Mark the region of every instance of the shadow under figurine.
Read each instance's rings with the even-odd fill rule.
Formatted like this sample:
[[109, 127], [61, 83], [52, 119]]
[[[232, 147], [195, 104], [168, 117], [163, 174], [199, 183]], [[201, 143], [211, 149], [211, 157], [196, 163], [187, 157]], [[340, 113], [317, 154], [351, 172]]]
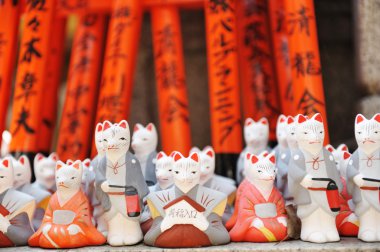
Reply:
[[275, 167], [275, 158], [274, 154], [268, 154], [268, 152], [264, 152], [257, 156], [246, 152], [245, 165], [245, 178], [241, 185], [239, 200], [235, 207], [236, 216], [235, 223], [228, 223], [233, 226], [230, 231], [231, 241], [238, 242], [268, 242], [281, 241], [287, 238], [287, 218], [285, 210], [285, 204], [281, 194], [274, 185], [277, 170]]
[[40, 228], [29, 238], [29, 246], [33, 247], [52, 248], [75, 248], [79, 247], [100, 245], [104, 244], [106, 240], [102, 234], [98, 232], [92, 222], [91, 217], [90, 204], [86, 196], [81, 187], [82, 174], [83, 170], [81, 160], [73, 162], [68, 160], [67, 165], [59, 160], [56, 165], [56, 181], [57, 191], [51, 197]]
[[7, 157], [0, 161], [0, 248], [3, 247], [24, 246], [28, 244], [28, 239], [34, 232], [31, 222], [35, 208], [35, 201], [33, 197], [12, 188], [14, 183], [14, 174], [13, 165], [10, 157]]
[[144, 237], [144, 243], [151, 246], [173, 248], [196, 247], [227, 244], [230, 240], [229, 234], [222, 223], [222, 216], [226, 207], [227, 199], [224, 194], [214, 190], [199, 185], [201, 169], [200, 164], [200, 158], [198, 153], [192, 153], [190, 157], [186, 158], [182, 156], [178, 151], [173, 155], [174, 163], [172, 174], [173, 174], [174, 186], [169, 189], [149, 194], [147, 201], [153, 220], [153, 224], [151, 228]]
[[370, 119], [366, 119], [363, 115], [359, 114], [356, 118], [355, 129], [355, 136], [358, 144], [358, 148], [353, 154], [347, 168], [347, 175], [348, 189], [352, 196], [353, 201], [355, 205], [355, 212], [359, 219], [360, 225], [359, 227], [358, 238], [367, 242], [376, 242], [380, 241], [380, 155], [380, 114], [378, 113]]
[[140, 225], [140, 220], [143, 202], [143, 198], [150, 192], [144, 179], [139, 162], [135, 156], [129, 152], [130, 140], [130, 134], [128, 122], [123, 119], [120, 123], [114, 124], [108, 121], [103, 122], [103, 130], [102, 134], [106, 145], [106, 156], [100, 161], [95, 169], [96, 176], [95, 179], [96, 195], [104, 210], [104, 216], [108, 225], [107, 242], [112, 246], [134, 245], [143, 239], [143, 234]]
[[317, 243], [321, 243], [339, 241], [340, 239], [335, 222], [336, 217], [340, 210], [339, 195], [342, 189], [340, 177], [332, 154], [327, 150], [323, 146], [325, 136], [323, 120], [321, 114], [317, 113], [311, 118], [301, 115], [297, 116], [295, 132], [299, 149], [293, 152], [288, 171], [288, 183], [289, 191], [294, 198], [294, 201], [297, 206], [297, 214], [301, 221], [301, 240]]

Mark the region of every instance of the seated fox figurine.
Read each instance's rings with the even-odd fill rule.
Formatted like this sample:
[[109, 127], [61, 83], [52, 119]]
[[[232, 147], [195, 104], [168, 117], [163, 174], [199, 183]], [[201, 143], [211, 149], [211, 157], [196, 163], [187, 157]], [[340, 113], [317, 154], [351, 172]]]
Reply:
[[352, 195], [352, 199], [355, 206], [355, 212], [359, 219], [360, 225], [358, 234], [358, 238], [367, 242], [376, 242], [380, 241], [380, 208], [379, 197], [380, 193], [379, 189], [380, 181], [380, 115], [379, 113], [368, 119], [360, 114], [356, 116], [355, 131], [355, 135], [358, 146], [358, 148], [352, 155], [347, 168], [347, 185], [349, 193]]
[[223, 222], [229, 220], [232, 215], [233, 211], [233, 204], [235, 200], [236, 192], [236, 187], [233, 183], [228, 183], [227, 180], [221, 179], [215, 175], [215, 152], [211, 146], [207, 146], [201, 151], [195, 147], [189, 152], [191, 153], [197, 151], [200, 157], [201, 163], [201, 168], [200, 185], [204, 186], [223, 193], [227, 196], [227, 203], [225, 211], [223, 215]]
[[149, 192], [148, 186], [146, 185], [138, 159], [129, 151], [130, 143], [130, 132], [128, 123], [125, 119], [120, 122], [115, 124], [108, 121], [104, 121], [102, 134], [106, 145], [106, 154], [104, 158], [100, 160], [95, 168], [95, 188], [97, 197], [101, 204], [104, 210], [104, 215], [108, 225], [107, 241], [112, 246], [134, 245], [143, 239], [143, 235], [140, 224], [141, 213], [143, 209], [143, 200]]
[[[172, 157], [167, 155], [162, 151], [157, 154], [156, 161], [156, 166], [155, 170], [157, 181], [155, 185], [149, 187], [150, 192], [156, 192], [168, 189], [170, 187], [173, 185], [173, 181], [172, 172], [174, 162]], [[142, 230], [144, 234], [149, 230], [153, 222], [149, 209], [145, 199], [144, 206], [144, 210], [142, 214], [140, 222]]]
[[186, 158], [182, 156], [178, 151], [173, 156], [174, 164], [172, 174], [173, 174], [174, 186], [168, 189], [149, 194], [147, 201], [153, 220], [153, 224], [151, 228], [144, 237], [144, 243], [151, 246], [174, 248], [195, 247], [226, 244], [230, 241], [228, 233], [223, 225], [221, 216], [223, 215], [227, 201], [226, 196], [222, 193], [199, 185], [201, 172], [200, 158], [198, 153], [192, 153], [190, 157]]
[[102, 245], [106, 241], [104, 237], [94, 226], [91, 219], [90, 205], [88, 200], [81, 188], [81, 183], [83, 168], [80, 160], [73, 162], [70, 161], [66, 164], [58, 160], [56, 166], [56, 181], [57, 191], [52, 195], [41, 226], [29, 240], [29, 245], [33, 247], [52, 248], [74, 248], [87, 246]]
[[343, 187], [342, 192], [340, 196], [340, 211], [336, 218], [336, 223], [338, 231], [341, 236], [357, 236], [359, 228], [359, 221], [357, 217], [354, 212], [354, 207], [352, 201], [352, 196], [348, 194], [347, 190], [346, 181], [346, 172], [349, 161], [351, 157], [351, 153], [348, 153], [348, 148], [345, 144], [341, 144], [335, 149], [332, 145], [327, 145], [326, 148], [328, 150], [333, 154], [337, 167], [340, 173], [342, 185]]
[[230, 231], [231, 241], [237, 242], [241, 241], [252, 242], [271, 242], [284, 240], [287, 236], [287, 217], [285, 211], [285, 204], [280, 192], [274, 185], [277, 170], [275, 167], [275, 157], [273, 153], [269, 154], [266, 151], [257, 156], [247, 153], [245, 165], [246, 177], [242, 184], [244, 190], [240, 197], [238, 205], [236, 205], [237, 217], [236, 223]]
[[293, 152], [288, 171], [288, 185], [290, 194], [294, 197], [294, 201], [297, 206], [297, 214], [301, 221], [301, 239], [308, 242], [321, 243], [339, 241], [340, 239], [335, 222], [335, 219], [340, 210], [339, 194], [342, 190], [342, 186], [339, 173], [336, 167], [333, 155], [323, 147], [324, 138], [325, 136], [323, 120], [321, 114], [317, 113], [311, 118], [301, 115], [297, 115], [296, 128], [295, 132], [299, 149]]
[[131, 146], [135, 153], [135, 155], [139, 161], [141, 166], [142, 172], [146, 181], [149, 186], [153, 185], [157, 183], [155, 172], [155, 160], [157, 153], [156, 149], [158, 142], [158, 137], [156, 128], [153, 123], [149, 123], [146, 127], [138, 123], [134, 126], [134, 131], [132, 137], [132, 141]]
[[237, 163], [236, 171], [236, 175], [237, 183], [241, 183], [244, 178], [244, 167], [245, 153], [249, 153], [257, 155], [266, 150], [269, 150], [268, 146], [269, 136], [269, 124], [268, 119], [264, 117], [256, 122], [250, 118], [246, 118], [244, 126], [244, 138], [246, 146], [240, 154]]
[[14, 183], [14, 173], [12, 161], [9, 157], [7, 157], [0, 161], [0, 247], [24, 246], [27, 245], [29, 237], [34, 233], [31, 221], [33, 217], [33, 213], [35, 209], [35, 200], [31, 196], [16, 190], [12, 188]]
[[56, 163], [58, 160], [58, 155], [54, 152], [47, 157], [39, 153], [35, 156], [34, 161], [34, 173], [36, 178], [36, 182], [32, 183], [32, 188], [37, 188], [46, 190], [50, 192], [50, 193], [54, 193], [56, 191], [55, 182], [55, 169]]
[[14, 189], [29, 195], [33, 197], [36, 203], [36, 207], [32, 221], [34, 229], [38, 229], [41, 223], [45, 213], [51, 194], [50, 192], [40, 187], [32, 187], [31, 180], [32, 175], [31, 172], [31, 168], [29, 160], [26, 155], [22, 155], [18, 160], [12, 157], [12, 161], [14, 170]]

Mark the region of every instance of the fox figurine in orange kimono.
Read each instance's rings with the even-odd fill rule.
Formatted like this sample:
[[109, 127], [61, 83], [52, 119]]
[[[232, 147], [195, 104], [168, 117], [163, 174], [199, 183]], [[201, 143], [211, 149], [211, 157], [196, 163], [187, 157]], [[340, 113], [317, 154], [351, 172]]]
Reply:
[[100, 245], [104, 244], [106, 240], [104, 236], [96, 229], [91, 220], [90, 204], [85, 194], [81, 189], [81, 182], [83, 170], [81, 161], [78, 160], [74, 162], [68, 160], [67, 165], [59, 160], [56, 165], [56, 182], [57, 192], [52, 195], [45, 213], [41, 226], [33, 236], [29, 240], [29, 245], [33, 247], [52, 248], [74, 248], [88, 246]]
[[285, 208], [285, 204], [281, 194], [274, 185], [277, 170], [275, 167], [275, 157], [273, 153], [264, 152], [257, 156], [250, 153], [246, 153], [244, 164], [246, 177], [241, 185], [245, 188], [240, 193], [238, 205], [235, 205], [236, 216], [236, 221], [230, 232], [231, 241], [238, 242], [242, 241], [251, 242], [267, 242], [280, 241], [286, 239], [287, 235], [287, 218]]

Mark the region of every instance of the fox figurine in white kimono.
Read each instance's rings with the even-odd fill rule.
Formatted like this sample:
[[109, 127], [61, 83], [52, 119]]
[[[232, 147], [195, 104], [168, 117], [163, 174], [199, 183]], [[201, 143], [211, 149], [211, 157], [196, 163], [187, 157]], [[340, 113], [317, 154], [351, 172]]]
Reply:
[[155, 172], [155, 160], [157, 153], [156, 149], [158, 142], [158, 137], [156, 128], [153, 123], [149, 123], [146, 127], [138, 123], [134, 126], [134, 131], [132, 137], [132, 141], [131, 146], [134, 151], [135, 155], [139, 161], [141, 166], [142, 172], [146, 181], [149, 186], [153, 185], [157, 182]]
[[252, 154], [257, 155], [266, 150], [269, 150], [268, 146], [269, 136], [269, 124], [268, 119], [264, 117], [256, 122], [251, 118], [246, 118], [244, 126], [244, 138], [246, 146], [240, 154], [237, 163], [236, 178], [238, 183], [242, 182], [244, 178], [244, 164], [245, 156], [248, 152]]
[[59, 159], [57, 154], [54, 152], [47, 157], [39, 153], [35, 156], [34, 161], [34, 173], [36, 177], [36, 180], [32, 185], [33, 188], [38, 188], [46, 190], [50, 192], [50, 193], [54, 193], [56, 191], [55, 178], [55, 169], [56, 163]]
[[13, 188], [14, 182], [14, 174], [13, 165], [9, 156], [0, 161], [0, 247], [24, 246], [28, 244], [28, 239], [34, 232], [31, 221], [33, 217], [33, 213], [35, 209], [35, 202], [34, 198]]
[[201, 151], [195, 147], [189, 152], [191, 153], [197, 151], [199, 155], [201, 163], [201, 168], [200, 185], [204, 186], [223, 193], [227, 196], [227, 203], [225, 211], [223, 215], [223, 222], [227, 222], [233, 214], [233, 204], [235, 199], [236, 193], [236, 187], [234, 184], [227, 182], [228, 178], [223, 177], [215, 175], [215, 154], [214, 150], [211, 146], [207, 146]]
[[185, 158], [178, 151], [173, 156], [174, 161], [173, 172], [174, 186], [169, 189], [149, 194], [147, 201], [154, 221], [151, 228], [144, 237], [144, 243], [151, 246], [178, 248], [185, 247], [195, 247], [226, 244], [231, 240], [227, 231], [223, 225], [221, 217], [225, 209], [227, 198], [223, 193], [199, 185], [201, 173], [200, 157], [197, 152], [192, 153], [189, 157]]
[[14, 170], [14, 184], [13, 188], [19, 191], [29, 195], [34, 198], [36, 203], [36, 207], [33, 218], [33, 225], [34, 229], [38, 229], [41, 223], [43, 218], [49, 201], [51, 196], [50, 192], [40, 187], [32, 187], [31, 180], [32, 176], [30, 163], [28, 157], [25, 155], [21, 155], [18, 160], [12, 157], [12, 162]]
[[360, 224], [359, 229], [358, 238], [367, 242], [371, 242], [380, 241], [380, 193], [379, 189], [380, 183], [380, 112], [369, 119], [365, 118], [362, 114], [357, 115], [355, 125], [355, 135], [358, 146], [358, 148], [352, 155], [347, 168], [347, 173], [348, 191], [352, 194], [352, 198], [355, 205], [355, 212], [359, 219]]
[[292, 152], [292, 158], [289, 165], [288, 178], [288, 185], [290, 194], [294, 197], [294, 201], [297, 206], [297, 214], [300, 219], [302, 224], [301, 231], [301, 239], [308, 242], [321, 243], [339, 241], [340, 239], [335, 222], [335, 219], [340, 210], [339, 197], [342, 187], [339, 173], [336, 167], [333, 155], [327, 150], [323, 146], [325, 135], [323, 120], [321, 114], [317, 113], [311, 118], [302, 115], [298, 115], [296, 125], [296, 134], [299, 150]]
[[130, 142], [130, 132], [128, 122], [123, 120], [115, 125], [108, 121], [103, 122], [103, 140], [106, 145], [106, 156], [100, 161], [95, 169], [96, 175], [95, 180], [96, 194], [105, 211], [105, 215], [108, 225], [108, 230], [107, 241], [112, 246], [132, 245], [141, 241], [143, 237], [142, 231], [140, 225], [140, 219], [142, 208], [143, 198], [150, 192], [145, 182], [138, 159], [133, 154], [129, 152]]

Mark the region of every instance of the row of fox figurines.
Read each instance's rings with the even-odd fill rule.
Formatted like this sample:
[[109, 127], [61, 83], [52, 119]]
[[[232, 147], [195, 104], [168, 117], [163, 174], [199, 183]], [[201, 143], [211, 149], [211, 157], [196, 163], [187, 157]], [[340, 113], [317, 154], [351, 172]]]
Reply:
[[[47, 248], [69, 248], [100, 245], [106, 242], [112, 246], [134, 245], [143, 240], [146, 245], [161, 247], [194, 247], [226, 244], [231, 241], [262, 242], [280, 241], [299, 237], [305, 241], [320, 243], [338, 241], [341, 236], [356, 236], [361, 240], [371, 242], [380, 241], [380, 113], [368, 119], [359, 114], [355, 120], [355, 135], [359, 148], [351, 155], [344, 144], [335, 149], [331, 146], [323, 146], [325, 133], [322, 115], [316, 114], [312, 117], [300, 115], [293, 117], [280, 115], [277, 125], [277, 147], [272, 151], [267, 147], [269, 131], [268, 119], [263, 118], [256, 122], [249, 118], [245, 121], [244, 132], [246, 147], [242, 152], [237, 163], [237, 180], [240, 185], [236, 191], [235, 181], [215, 174], [215, 152], [209, 146], [201, 150], [193, 148], [187, 157], [176, 151], [167, 156], [163, 151], [156, 153], [157, 135], [155, 126], [150, 123], [145, 127], [139, 124], [135, 125], [131, 140], [128, 122], [124, 120], [115, 124], [108, 121], [96, 124], [95, 139], [98, 155], [92, 160], [60, 162], [55, 152], [48, 157], [38, 154], [34, 160], [35, 182], [31, 184], [31, 170], [28, 158], [24, 155], [17, 159], [7, 155], [0, 161], [0, 247], [24, 245]], [[131, 144], [134, 154], [128, 150]]]

